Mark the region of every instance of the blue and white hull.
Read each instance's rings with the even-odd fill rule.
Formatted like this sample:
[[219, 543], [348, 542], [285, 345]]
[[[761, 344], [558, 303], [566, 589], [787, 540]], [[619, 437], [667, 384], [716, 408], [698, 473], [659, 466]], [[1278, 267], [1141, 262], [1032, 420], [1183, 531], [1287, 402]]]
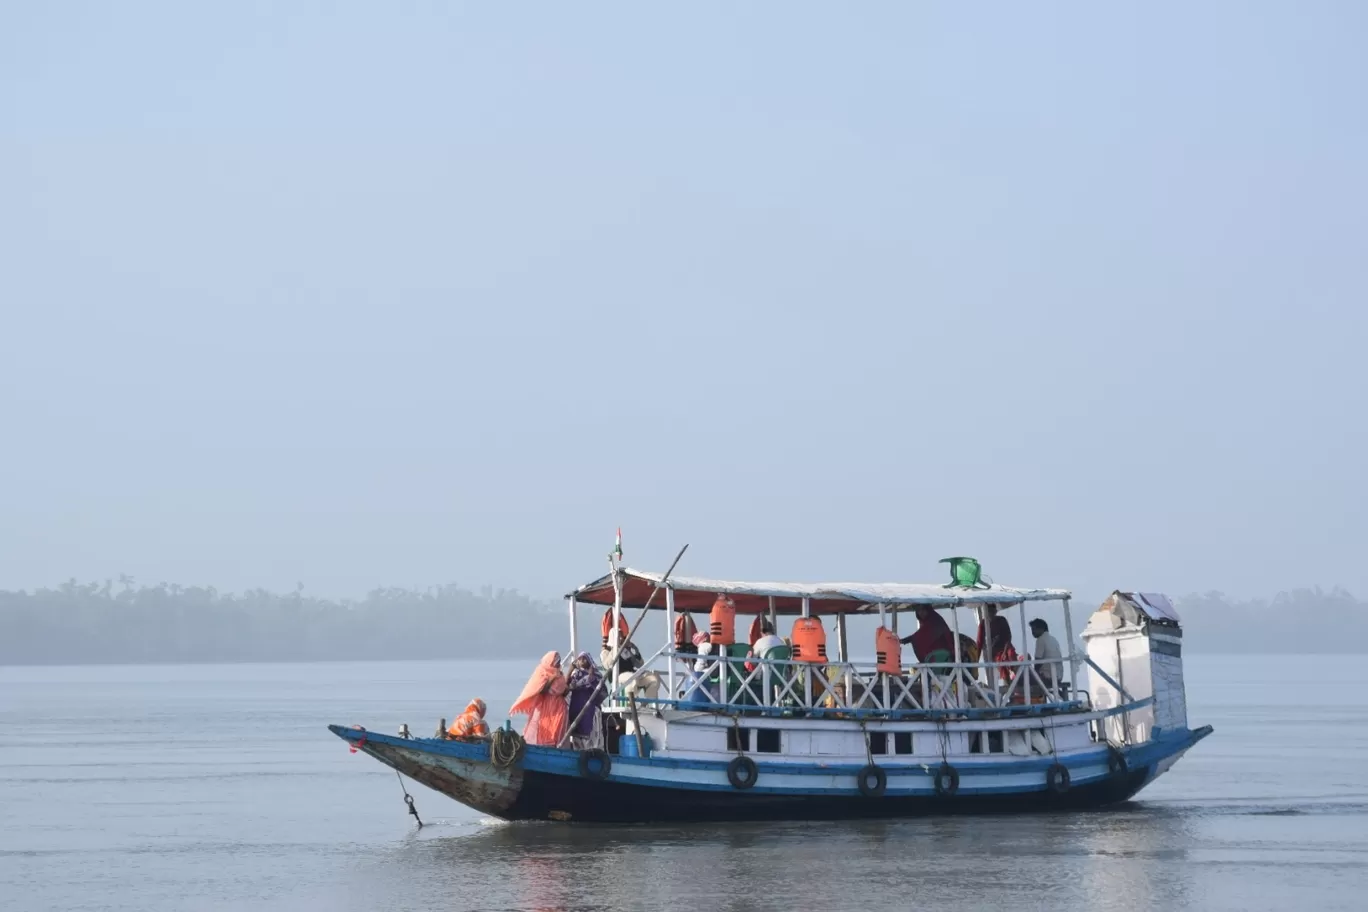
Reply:
[[[815, 820], [969, 813], [1002, 813], [1094, 808], [1128, 800], [1212, 730], [1208, 727], [1164, 733], [1144, 743], [1122, 748], [1095, 745], [1051, 756], [956, 757], [927, 762], [924, 758], [880, 758], [876, 764], [853, 762], [797, 762], [789, 758], [750, 755], [756, 772], [752, 783], [739, 788], [728, 774], [732, 759], [613, 756], [606, 771], [598, 764], [585, 771], [578, 751], [530, 746], [516, 763], [504, 769], [491, 763], [489, 742], [397, 738], [333, 724], [331, 732], [403, 774], [477, 810], [502, 819], [629, 823], [748, 820]], [[871, 765], [877, 765], [885, 780], [874, 794], [859, 781]]]

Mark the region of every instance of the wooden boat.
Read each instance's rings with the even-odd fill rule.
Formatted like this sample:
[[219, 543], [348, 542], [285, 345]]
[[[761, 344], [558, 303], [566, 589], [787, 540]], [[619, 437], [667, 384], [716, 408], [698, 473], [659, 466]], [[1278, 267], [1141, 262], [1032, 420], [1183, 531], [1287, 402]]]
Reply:
[[[611, 693], [602, 706], [606, 718], [620, 722], [621, 736], [589, 750], [523, 744], [507, 724], [491, 740], [396, 737], [340, 725], [329, 726], [342, 740], [405, 775], [483, 813], [509, 820], [640, 822], [854, 818], [1095, 808], [1130, 799], [1212, 730], [1188, 728], [1182, 670], [1182, 625], [1167, 598], [1153, 593], [1114, 592], [1091, 617], [1076, 648], [1068, 591], [1018, 588], [982, 583], [970, 558], [958, 560], [952, 584], [756, 583], [667, 576], [619, 567], [567, 596], [572, 631], [569, 655], [576, 654], [575, 616], [586, 606], [603, 607], [610, 623], [610, 652], [619, 648], [618, 620], [628, 610], [664, 614], [667, 642], [636, 671], [610, 674]], [[792, 656], [782, 649], [757, 657], [736, 643], [702, 657], [674, 644], [675, 619], [682, 613], [715, 612], [719, 603], [738, 618], [792, 619], [804, 636], [834, 625], [835, 655]], [[970, 662], [960, 635], [960, 613], [982, 620], [991, 606], [1016, 615], [1024, 632], [1026, 607], [1061, 609], [1066, 646], [1059, 662], [1027, 658], [994, 662], [990, 623], [983, 655]], [[896, 635], [899, 616], [922, 608], [950, 617], [954, 649], [925, 662], [851, 661], [847, 624], [877, 617], [879, 627]]]

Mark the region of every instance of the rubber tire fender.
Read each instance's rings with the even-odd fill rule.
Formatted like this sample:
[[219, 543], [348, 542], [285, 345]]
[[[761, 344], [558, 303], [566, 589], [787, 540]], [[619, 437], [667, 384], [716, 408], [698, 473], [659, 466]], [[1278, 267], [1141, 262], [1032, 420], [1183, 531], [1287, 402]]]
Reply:
[[1056, 794], [1064, 794], [1070, 789], [1071, 779], [1068, 769], [1060, 763], [1056, 763], [1047, 770], [1046, 783], [1050, 791]]
[[957, 793], [960, 782], [959, 772], [946, 761], [937, 769], [934, 779], [934, 785], [937, 796], [950, 797]]
[[[857, 776], [857, 784], [860, 792], [863, 796], [871, 798], [881, 797], [886, 792], [887, 778], [886, 772], [879, 766], [870, 764], [860, 770]], [[870, 781], [872, 775], [874, 781]]]
[[593, 748], [580, 752], [578, 759], [578, 769], [581, 776], [595, 780], [604, 780], [610, 775], [612, 766], [611, 756], [604, 750], [599, 748]]
[[758, 778], [758, 770], [754, 761], [746, 755], [738, 755], [728, 764], [726, 772], [730, 783], [736, 790], [747, 790], [754, 786]]

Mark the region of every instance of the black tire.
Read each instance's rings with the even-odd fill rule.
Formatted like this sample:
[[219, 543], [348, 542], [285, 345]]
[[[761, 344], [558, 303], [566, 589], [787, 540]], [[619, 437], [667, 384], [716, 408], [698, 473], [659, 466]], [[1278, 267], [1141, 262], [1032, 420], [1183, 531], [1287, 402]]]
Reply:
[[887, 777], [885, 771], [877, 765], [871, 764], [861, 769], [857, 776], [857, 782], [860, 793], [866, 797], [874, 798], [881, 797], [886, 791]]
[[937, 796], [950, 797], [955, 795], [958, 791], [960, 779], [958, 771], [948, 763], [943, 763], [938, 769], [935, 775], [934, 785]]
[[605, 751], [598, 748], [581, 751], [578, 758], [578, 767], [580, 775], [586, 778], [597, 780], [604, 780], [610, 775], [612, 765], [611, 756]]
[[1057, 763], [1048, 769], [1046, 784], [1050, 791], [1056, 794], [1062, 794], [1068, 791], [1070, 787], [1071, 779], [1068, 769], [1061, 764]]
[[755, 762], [745, 755], [738, 755], [727, 766], [727, 776], [731, 785], [738, 790], [745, 790], [754, 786], [758, 777], [758, 770]]
[[1108, 745], [1108, 769], [1110, 774], [1114, 776], [1122, 776], [1128, 773], [1128, 764], [1124, 753], [1118, 748], [1112, 745]]

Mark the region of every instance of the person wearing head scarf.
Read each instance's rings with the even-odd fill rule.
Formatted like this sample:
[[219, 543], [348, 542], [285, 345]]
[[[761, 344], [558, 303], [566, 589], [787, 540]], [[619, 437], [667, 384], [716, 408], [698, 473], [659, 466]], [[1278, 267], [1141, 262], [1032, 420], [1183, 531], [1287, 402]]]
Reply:
[[560, 669], [560, 653], [548, 652], [534, 670], [519, 697], [510, 708], [510, 714], [525, 714], [529, 717], [522, 735], [529, 745], [557, 746], [563, 737], [568, 723], [566, 693], [567, 681]]
[[[986, 655], [987, 638], [991, 638], [991, 661], [997, 663], [1016, 663], [1019, 658], [1012, 642], [1012, 632], [1008, 618], [999, 614], [999, 606], [995, 604], [987, 604], [984, 610], [984, 619], [979, 622], [975, 644], [981, 656]], [[1002, 681], [1008, 681], [1012, 678], [1013, 668], [1003, 667], [998, 669]], [[985, 635], [985, 625], [987, 625], [987, 637]]]
[[486, 708], [485, 701], [479, 698], [474, 698], [467, 706], [464, 712], [453, 721], [447, 731], [448, 736], [454, 738], [486, 738], [490, 736], [490, 730], [485, 720]]
[[588, 652], [581, 652], [574, 660], [567, 678], [568, 700], [568, 720], [574, 727], [571, 733], [571, 745], [578, 750], [600, 746], [601, 729], [599, 708], [607, 695], [606, 687], [600, 686], [603, 678]]
[[923, 605], [915, 609], [919, 627], [910, 635], [900, 639], [900, 643], [912, 645], [915, 656], [919, 662], [953, 662], [953, 632], [943, 617], [931, 606]]

